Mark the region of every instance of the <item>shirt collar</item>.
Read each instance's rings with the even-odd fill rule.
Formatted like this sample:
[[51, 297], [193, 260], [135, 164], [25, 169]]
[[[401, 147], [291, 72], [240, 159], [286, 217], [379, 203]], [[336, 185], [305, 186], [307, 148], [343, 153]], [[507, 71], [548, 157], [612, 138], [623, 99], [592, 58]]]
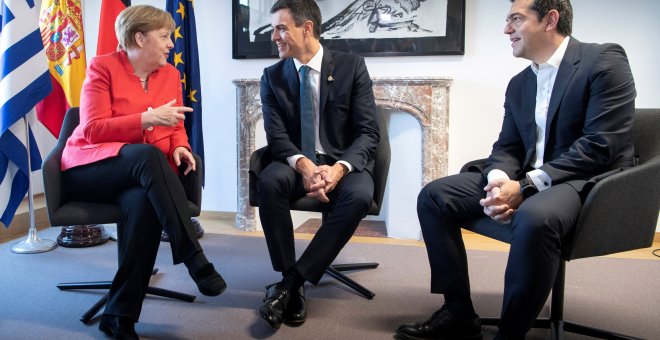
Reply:
[[570, 37], [567, 35], [554, 53], [544, 64], [538, 65], [532, 62], [531, 67], [535, 74], [538, 74], [539, 67], [545, 65], [551, 66], [558, 70], [560, 65], [566, 51], [568, 43]]
[[[322, 45], [321, 44], [319, 49], [312, 59], [305, 65], [309, 66], [312, 69], [320, 73], [322, 64], [323, 57], [323, 53], [324, 53]], [[303, 65], [298, 59], [294, 58], [293, 60], [296, 68], [299, 72], [301, 66], [303, 66]]]

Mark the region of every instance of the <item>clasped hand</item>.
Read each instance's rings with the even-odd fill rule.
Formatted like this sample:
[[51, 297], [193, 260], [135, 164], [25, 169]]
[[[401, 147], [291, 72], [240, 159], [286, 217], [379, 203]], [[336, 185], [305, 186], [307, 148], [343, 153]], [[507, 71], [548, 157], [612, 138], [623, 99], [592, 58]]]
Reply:
[[317, 166], [308, 159], [303, 157], [298, 160], [297, 166], [302, 176], [304, 188], [309, 193], [305, 196], [315, 198], [324, 203], [328, 203], [329, 199], [327, 196], [336, 186], [344, 175], [344, 171], [342, 165], [336, 164], [332, 166], [326, 165]]
[[516, 209], [519, 207], [523, 200], [523, 196], [520, 192], [520, 184], [516, 181], [505, 179], [497, 179], [487, 184], [484, 188], [486, 192], [486, 198], [480, 200], [480, 204], [483, 208], [484, 214], [499, 222], [505, 222], [511, 219]]
[[142, 114], [142, 128], [146, 129], [153, 126], [176, 126], [180, 121], [185, 119], [184, 112], [193, 112], [193, 108], [182, 106], [174, 106], [177, 100], [173, 99], [171, 101], [157, 108], [148, 110]]

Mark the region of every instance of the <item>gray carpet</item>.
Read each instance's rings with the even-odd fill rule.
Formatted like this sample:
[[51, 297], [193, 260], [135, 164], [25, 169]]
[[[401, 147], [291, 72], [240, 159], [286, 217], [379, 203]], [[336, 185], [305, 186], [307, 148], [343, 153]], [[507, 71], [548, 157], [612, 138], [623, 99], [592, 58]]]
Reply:
[[[429, 295], [429, 272], [425, 250], [421, 247], [359, 244], [351, 243], [345, 248], [337, 262], [380, 262], [379, 269], [350, 273], [351, 277], [371, 288], [377, 294], [373, 300], [367, 300], [346, 289], [331, 278], [324, 278], [318, 287], [307, 286], [309, 316], [306, 324], [295, 328], [284, 326], [278, 331], [271, 331], [259, 317], [256, 311], [264, 294], [262, 287], [277, 280], [278, 275], [271, 270], [264, 238], [207, 234], [201, 240], [207, 254], [228, 282], [230, 288], [222, 295], [214, 298], [199, 295], [184, 266], [171, 265], [171, 254], [168, 244], [162, 243], [157, 262], [160, 272], [152, 281], [152, 285], [198, 295], [194, 304], [155, 297], [146, 298], [137, 331], [145, 339], [391, 339], [397, 325], [427, 318], [442, 302], [441, 297]], [[38, 254], [15, 254], [8, 251], [13, 241], [0, 245], [0, 339], [102, 339], [106, 337], [98, 330], [98, 317], [88, 326], [77, 320], [101, 295], [102, 291], [59, 291], [54, 285], [59, 282], [105, 280], [111, 279], [116, 267], [116, 244], [112, 242], [97, 247], [77, 249], [60, 247], [50, 252]], [[568, 264], [565, 313], [566, 319], [648, 339], [660, 339], [660, 261], [595, 258], [574, 261]], [[506, 253], [479, 251], [469, 251], [469, 256], [473, 298], [477, 312], [482, 316], [497, 316], [499, 312]], [[40, 233], [42, 238], [56, 239], [59, 229], [52, 228]], [[547, 331], [533, 330], [528, 339], [547, 339]], [[484, 326], [485, 339], [492, 339], [495, 329]], [[308, 241], [297, 241], [300, 250]], [[583, 337], [568, 335], [567, 339], [579, 339]]]

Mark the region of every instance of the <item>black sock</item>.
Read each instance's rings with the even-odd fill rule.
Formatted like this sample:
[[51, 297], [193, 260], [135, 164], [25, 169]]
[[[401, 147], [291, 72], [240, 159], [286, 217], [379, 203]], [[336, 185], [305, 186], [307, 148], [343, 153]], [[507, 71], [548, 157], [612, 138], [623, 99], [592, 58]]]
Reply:
[[196, 253], [192, 256], [184, 261], [185, 266], [186, 266], [191, 273], [195, 273], [198, 269], [209, 262], [208, 260], [202, 251]]
[[469, 295], [464, 295], [444, 294], [445, 298], [445, 303], [450, 313], [456, 317], [460, 319], [471, 319], [476, 317], [477, 315], [473, 307], [471, 299]]
[[294, 267], [286, 272], [283, 272], [283, 279], [279, 285], [283, 288], [287, 290], [292, 293], [304, 284], [305, 278], [300, 275]]

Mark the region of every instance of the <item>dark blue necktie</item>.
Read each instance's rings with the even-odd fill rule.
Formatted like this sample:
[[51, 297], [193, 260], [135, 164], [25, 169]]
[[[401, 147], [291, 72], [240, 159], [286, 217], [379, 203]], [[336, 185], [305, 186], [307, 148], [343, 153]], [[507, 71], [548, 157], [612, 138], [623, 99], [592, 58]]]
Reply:
[[309, 73], [310, 67], [306, 65], [302, 65], [299, 71], [301, 75], [300, 92], [300, 105], [301, 111], [300, 115], [301, 123], [301, 150], [304, 156], [316, 164], [315, 149], [315, 134], [314, 119], [313, 96], [313, 90], [311, 84]]

